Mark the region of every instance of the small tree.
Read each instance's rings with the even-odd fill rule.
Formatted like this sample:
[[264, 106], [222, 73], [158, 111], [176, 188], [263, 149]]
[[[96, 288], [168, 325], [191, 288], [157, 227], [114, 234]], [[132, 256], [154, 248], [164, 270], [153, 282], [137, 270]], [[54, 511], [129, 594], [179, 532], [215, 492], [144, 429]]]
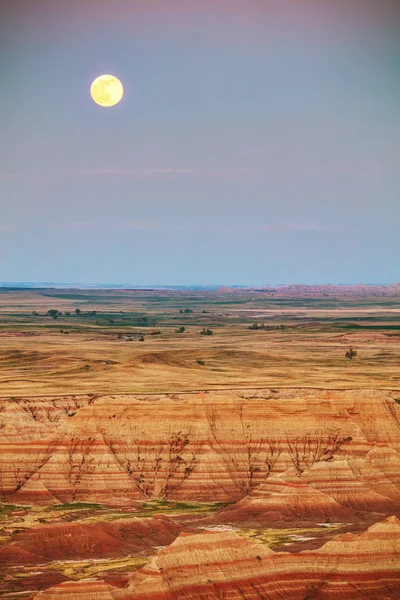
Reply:
[[213, 335], [213, 331], [212, 330], [203, 328], [203, 329], [200, 333], [200, 335], [204, 335], [208, 336]]
[[78, 308], [76, 310], [75, 308], [75, 313], [78, 317], [81, 313], [81, 310]]
[[57, 318], [63, 314], [59, 311], [55, 309], [50, 309], [47, 313], [47, 315], [52, 317], [54, 319], [59, 319]]
[[180, 334], [185, 332], [185, 326], [184, 328], [183, 326], [175, 330], [175, 333], [179, 333]]
[[139, 339], [140, 342], [144, 342], [145, 341], [144, 336], [141, 336]]
[[357, 351], [350, 348], [346, 353], [346, 355], [345, 355], [347, 359], [351, 360], [357, 356]]

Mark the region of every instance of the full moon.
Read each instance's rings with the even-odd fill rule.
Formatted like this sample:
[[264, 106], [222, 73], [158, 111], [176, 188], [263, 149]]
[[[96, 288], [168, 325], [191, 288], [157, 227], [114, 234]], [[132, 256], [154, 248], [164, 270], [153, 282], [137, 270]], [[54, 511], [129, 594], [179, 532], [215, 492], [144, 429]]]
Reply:
[[113, 75], [105, 74], [96, 78], [91, 85], [90, 91], [92, 99], [98, 104], [105, 107], [111, 107], [119, 103], [122, 98], [124, 92], [122, 82]]

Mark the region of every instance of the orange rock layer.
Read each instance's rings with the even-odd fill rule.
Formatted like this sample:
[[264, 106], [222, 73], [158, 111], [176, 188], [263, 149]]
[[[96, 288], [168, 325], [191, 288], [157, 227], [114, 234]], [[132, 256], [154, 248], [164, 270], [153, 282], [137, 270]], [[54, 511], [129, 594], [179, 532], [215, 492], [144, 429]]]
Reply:
[[[399, 458], [400, 440], [400, 408], [396, 392], [371, 390], [289, 390], [249, 392], [217, 392], [160, 396], [120, 396], [72, 398], [9, 399], [0, 401], [0, 488], [6, 500], [22, 503], [92, 501], [108, 504], [126, 504], [138, 499], [159, 498], [205, 501], [237, 501], [253, 493], [259, 485], [272, 504], [265, 510], [281, 512], [276, 498], [285, 494], [283, 485], [293, 501], [293, 486], [298, 489], [300, 506], [304, 501], [304, 516], [316, 510], [319, 519], [332, 512], [343, 516], [362, 511], [392, 514], [398, 511], [400, 480]], [[294, 514], [298, 506], [297, 500], [285, 509]], [[313, 489], [318, 491], [319, 503], [312, 498]]]
[[30, 565], [39, 564], [49, 561], [77, 560], [125, 556], [134, 553], [139, 553], [158, 546], [165, 546], [172, 542], [183, 529], [179, 524], [162, 516], [156, 516], [152, 518], [122, 519], [110, 522], [101, 522], [92, 524], [80, 523], [59, 523], [28, 529], [14, 535], [9, 543], [0, 548], [0, 565]]
[[296, 554], [276, 553], [259, 543], [250, 541], [231, 531], [193, 534], [182, 534], [168, 547], [159, 551], [146, 567], [133, 574], [126, 588], [120, 589], [98, 582], [87, 581], [63, 583], [35, 596], [34, 600], [217, 600], [302, 600], [306, 598], [316, 600], [397, 600], [400, 596], [400, 523], [396, 517], [392, 517], [373, 526], [361, 535], [346, 534], [339, 536], [316, 551], [307, 551]]

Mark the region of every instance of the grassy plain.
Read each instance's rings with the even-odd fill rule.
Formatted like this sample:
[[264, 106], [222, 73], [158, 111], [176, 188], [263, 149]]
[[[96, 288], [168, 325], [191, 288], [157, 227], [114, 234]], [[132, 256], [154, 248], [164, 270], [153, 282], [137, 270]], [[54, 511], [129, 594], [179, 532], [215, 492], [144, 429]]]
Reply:
[[[135, 290], [63, 290], [58, 289], [2, 290], [0, 294], [0, 396], [13, 396], [82, 393], [105, 394], [175, 392], [212, 389], [275, 387], [355, 388], [362, 387], [398, 388], [400, 381], [400, 297], [390, 296], [323, 295], [316, 297], [285, 296], [252, 290], [185, 291]], [[344, 356], [351, 345], [359, 355], [350, 362]], [[64, 313], [55, 320], [46, 314], [51, 309]], [[266, 327], [261, 329], [248, 329], [255, 322]], [[202, 329], [212, 329], [213, 335], [201, 335]], [[184, 333], [176, 333], [180, 327], [185, 327]]]

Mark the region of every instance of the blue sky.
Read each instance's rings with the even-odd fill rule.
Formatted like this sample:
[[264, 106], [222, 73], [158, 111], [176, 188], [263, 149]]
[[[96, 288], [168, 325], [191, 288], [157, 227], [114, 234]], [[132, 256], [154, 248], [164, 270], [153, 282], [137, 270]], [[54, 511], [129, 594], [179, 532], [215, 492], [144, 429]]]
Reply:
[[[0, 5], [0, 70], [3, 91], [0, 98], [0, 281], [127, 282], [134, 284], [231, 284], [359, 282], [394, 282], [399, 280], [400, 244], [399, 226], [400, 140], [399, 48], [397, 15], [387, 11], [390, 2], [292, 2], [163, 0], [62, 2], [38, 0], [29, 8], [20, 0]], [[106, 110], [94, 104], [89, 95], [90, 82], [101, 73], [112, 73], [122, 80], [126, 92], [120, 105]]]

